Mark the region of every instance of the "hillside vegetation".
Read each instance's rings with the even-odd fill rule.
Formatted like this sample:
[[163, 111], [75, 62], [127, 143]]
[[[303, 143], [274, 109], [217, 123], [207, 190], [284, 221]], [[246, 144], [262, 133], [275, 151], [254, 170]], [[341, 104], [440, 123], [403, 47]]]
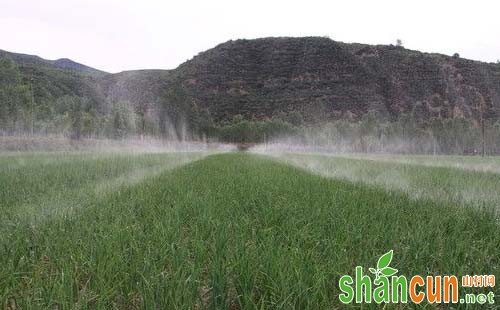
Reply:
[[59, 134], [78, 139], [82, 137], [107, 137], [118, 138], [147, 135], [181, 140], [207, 137], [232, 142], [262, 142], [290, 136], [308, 142], [310, 136], [349, 140], [357, 151], [369, 150], [369, 145], [382, 145], [384, 140], [403, 141], [412, 145], [428, 145], [415, 152], [476, 153], [482, 146], [484, 126], [486, 133], [485, 142], [490, 153], [498, 153], [500, 142], [500, 65], [483, 63], [460, 58], [408, 50], [400, 46], [377, 46], [336, 42], [327, 38], [308, 37], [304, 38], [271, 38], [229, 41], [196, 56], [173, 70], [142, 70], [110, 74], [64, 59], [51, 62], [34, 56], [0, 52], [0, 131], [6, 134], [34, 133]]

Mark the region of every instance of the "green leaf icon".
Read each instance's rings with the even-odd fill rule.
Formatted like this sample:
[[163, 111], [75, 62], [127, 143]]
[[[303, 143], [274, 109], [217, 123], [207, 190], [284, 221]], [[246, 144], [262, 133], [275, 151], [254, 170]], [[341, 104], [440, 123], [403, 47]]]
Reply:
[[387, 267], [381, 270], [382, 275], [388, 277], [393, 275], [397, 273], [398, 271], [399, 270], [389, 267]]
[[391, 250], [380, 257], [377, 264], [377, 268], [379, 269], [383, 269], [389, 265], [392, 259], [393, 254], [393, 250]]
[[369, 271], [374, 274], [376, 274], [376, 270], [373, 268], [369, 268]]

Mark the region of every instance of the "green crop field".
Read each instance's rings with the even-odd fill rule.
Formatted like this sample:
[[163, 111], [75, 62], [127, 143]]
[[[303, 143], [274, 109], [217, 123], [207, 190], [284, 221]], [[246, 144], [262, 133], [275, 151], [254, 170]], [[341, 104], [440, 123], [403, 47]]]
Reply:
[[[355, 266], [372, 266], [383, 253], [394, 249], [393, 265], [403, 275], [440, 275], [492, 274], [500, 279], [500, 158], [488, 158], [358, 155], [340, 157], [296, 154], [265, 155], [236, 152], [220, 154], [197, 152], [147, 154], [87, 153], [15, 153], [0, 155], [0, 300], [6, 309], [133, 309], [137, 308], [156, 309], [321, 309], [346, 308], [339, 300], [338, 280], [342, 275], [352, 274]], [[412, 308], [416, 306], [386, 305], [386, 308]], [[421, 303], [421, 308], [435, 308]], [[378, 308], [372, 304], [361, 308]]]

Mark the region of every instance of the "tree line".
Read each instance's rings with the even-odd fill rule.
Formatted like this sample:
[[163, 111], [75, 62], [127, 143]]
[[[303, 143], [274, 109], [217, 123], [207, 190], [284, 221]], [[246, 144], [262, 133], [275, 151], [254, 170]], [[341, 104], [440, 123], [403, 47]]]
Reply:
[[[91, 138], [123, 138], [133, 135], [146, 135], [159, 136], [160, 130], [154, 120], [140, 108], [136, 108], [130, 102], [124, 101], [112, 102], [104, 106], [92, 98], [75, 94], [74, 90], [79, 88], [74, 81], [64, 80], [63, 86], [69, 89], [56, 89], [51, 91], [62, 94], [55, 98], [51, 95], [49, 91], [35, 82], [34, 77], [24, 78], [15, 62], [7, 58], [0, 58], [0, 135], [61, 135], [72, 139]], [[42, 75], [35, 77], [40, 80], [46, 78]], [[51, 80], [42, 80], [47, 84], [51, 84]], [[57, 71], [51, 73], [57, 76]], [[72, 93], [71, 95], [63, 95], [65, 93]]]
[[349, 152], [390, 152], [416, 154], [449, 154], [478, 155], [482, 154], [483, 141], [486, 154], [500, 154], [500, 121], [491, 119], [484, 121], [484, 134], [480, 123], [473, 120], [462, 118], [434, 118], [424, 121], [420, 120], [411, 113], [401, 115], [396, 121], [384, 121], [374, 113], [367, 113], [359, 121], [339, 120], [313, 125], [305, 125], [299, 114], [293, 112], [287, 115], [279, 114], [271, 119], [260, 121], [248, 121], [237, 115], [232, 121], [216, 128], [218, 137], [226, 141], [242, 143], [270, 143], [277, 142], [292, 143], [333, 150]]

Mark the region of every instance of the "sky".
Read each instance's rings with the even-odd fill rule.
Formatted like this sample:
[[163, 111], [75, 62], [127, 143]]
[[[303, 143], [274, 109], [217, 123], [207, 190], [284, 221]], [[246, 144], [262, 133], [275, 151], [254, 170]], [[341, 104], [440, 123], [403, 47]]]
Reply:
[[336, 41], [376, 44], [395, 44], [397, 39], [401, 39], [405, 48], [451, 55], [458, 52], [461, 57], [495, 63], [500, 57], [500, 0], [477, 0], [473, 1], [453, 0], [363, 0], [328, 1], [304, 0], [300, 1], [228, 0], [184, 0], [180, 1], [158, 0], [0, 0], [0, 49], [15, 52], [37, 55], [47, 59], [68, 58], [95, 68], [110, 72], [138, 69], [172, 69], [201, 52], [232, 39], [278, 36], [327, 36]]

